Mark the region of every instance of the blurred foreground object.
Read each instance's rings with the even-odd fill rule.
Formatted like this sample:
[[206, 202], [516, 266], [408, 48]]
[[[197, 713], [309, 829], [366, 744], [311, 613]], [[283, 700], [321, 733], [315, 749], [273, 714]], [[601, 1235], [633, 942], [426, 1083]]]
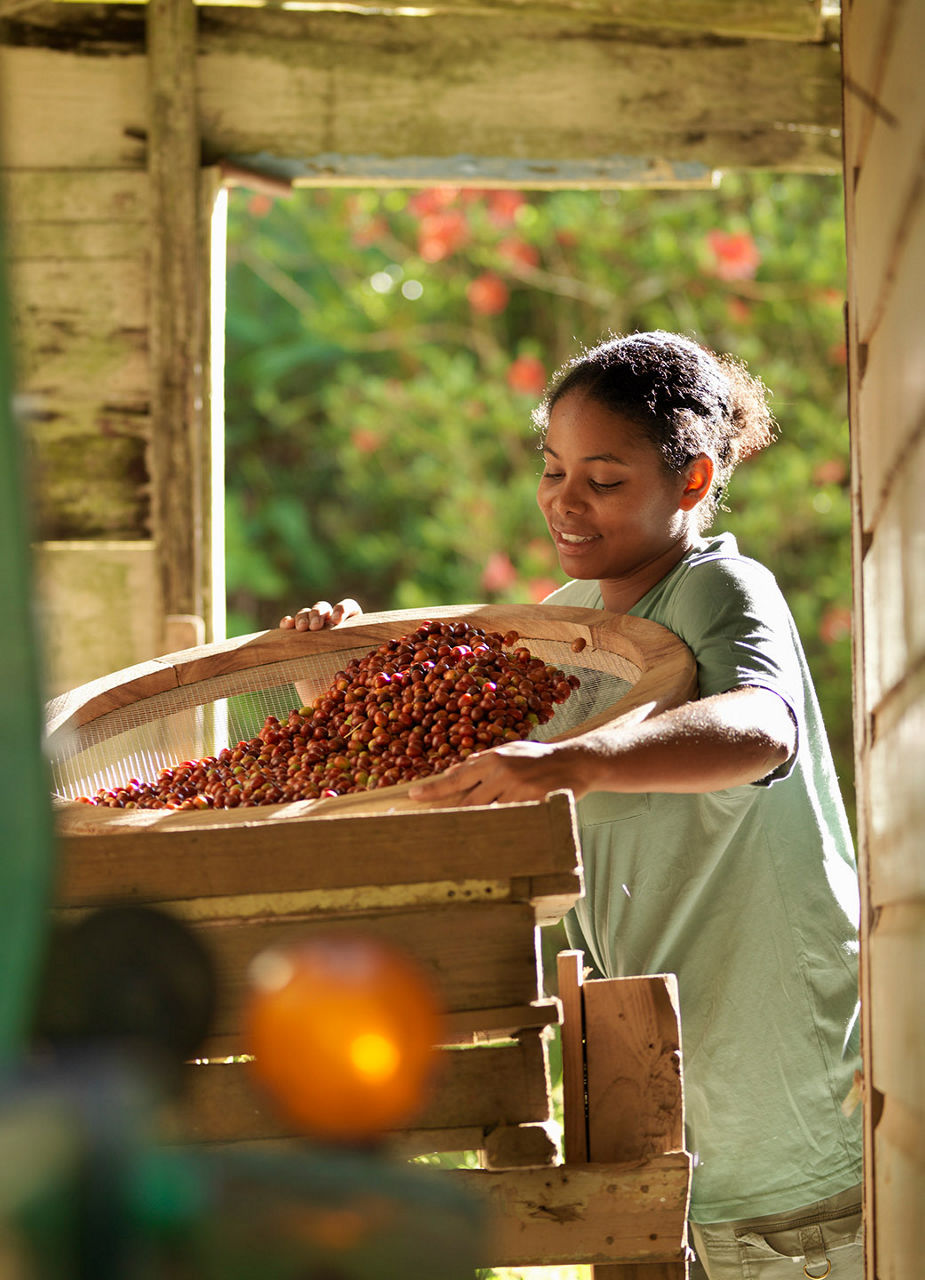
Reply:
[[401, 952], [376, 939], [357, 935], [350, 937], [316, 937], [288, 947], [265, 950], [251, 966], [252, 993], [248, 1015], [248, 1037], [255, 1076], [309, 1136], [326, 1140], [369, 1140], [403, 1124], [419, 1108], [436, 1066], [441, 1020], [436, 997], [421, 969]]

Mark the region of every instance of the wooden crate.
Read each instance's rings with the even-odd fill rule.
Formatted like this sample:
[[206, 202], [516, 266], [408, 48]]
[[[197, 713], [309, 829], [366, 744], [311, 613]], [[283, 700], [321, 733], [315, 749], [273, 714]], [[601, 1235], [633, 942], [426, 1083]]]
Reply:
[[[209, 951], [220, 983], [215, 1020], [199, 1064], [190, 1067], [183, 1099], [165, 1119], [165, 1132], [177, 1140], [230, 1143], [278, 1143], [298, 1135], [250, 1083], [241, 1024], [248, 965], [262, 949], [322, 931], [361, 930], [400, 944], [434, 980], [446, 1010], [442, 1063], [433, 1092], [397, 1143], [405, 1152], [478, 1150], [488, 1166], [544, 1165], [558, 1156], [543, 1127], [551, 1115], [545, 1028], [560, 1021], [559, 1002], [544, 998], [536, 926], [560, 919], [583, 890], [572, 794], [555, 792], [539, 803], [434, 810], [413, 803], [399, 785], [364, 795], [246, 809], [194, 812], [106, 810], [64, 803], [57, 814], [61, 853], [57, 903], [66, 917], [117, 901], [156, 907], [188, 922]], [[580, 636], [576, 663], [617, 665], [629, 690], [611, 708], [580, 725], [643, 718], [693, 695], [696, 669], [690, 652], [670, 633], [643, 620], [583, 609], [468, 606], [439, 612], [438, 617], [470, 620], [486, 629], [517, 630], [531, 648], [536, 637], [566, 653]], [[255, 667], [271, 673], [285, 653], [323, 651], [337, 669], [342, 652], [407, 633], [428, 613], [407, 611], [358, 620], [333, 631], [267, 633], [164, 658], [78, 690], [56, 704], [50, 723], [50, 743], [163, 692], [230, 680]]]
[[[303, 819], [295, 826], [282, 815], [250, 823], [210, 824], [205, 838], [196, 813], [164, 830], [158, 827], [62, 836], [57, 903], [65, 918], [116, 902], [155, 907], [187, 922], [208, 950], [218, 981], [217, 1008], [200, 1065], [191, 1066], [183, 1102], [168, 1119], [168, 1132], [176, 1139], [225, 1142], [281, 1140], [298, 1133], [252, 1085], [247, 1063], [225, 1061], [247, 1053], [241, 1025], [249, 964], [265, 948], [324, 933], [362, 932], [395, 944], [415, 959], [433, 982], [445, 1008], [444, 1049], [434, 1091], [400, 1143], [409, 1152], [484, 1149], [504, 1143], [509, 1163], [519, 1158], [504, 1131], [513, 1126], [537, 1126], [550, 1119], [548, 1069], [542, 1029], [559, 1021], [558, 1003], [543, 996], [537, 924], [559, 917], [581, 893], [581, 871], [571, 794], [560, 791], [540, 803], [454, 810]], [[531, 1130], [522, 1136], [530, 1162], [556, 1154], [545, 1137]]]

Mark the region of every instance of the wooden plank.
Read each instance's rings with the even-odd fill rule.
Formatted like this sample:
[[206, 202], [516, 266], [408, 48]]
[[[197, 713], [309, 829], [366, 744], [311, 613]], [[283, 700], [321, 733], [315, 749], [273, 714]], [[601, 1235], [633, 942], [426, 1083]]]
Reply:
[[888, 702], [880, 708], [876, 718], [876, 735], [867, 760], [867, 776], [869, 780], [869, 811], [870, 903], [874, 907], [925, 897], [925, 862], [921, 855], [921, 833], [925, 825], [925, 790], [920, 783], [925, 775], [925, 665], [919, 663]]
[[563, 1147], [566, 1161], [571, 1164], [583, 1164], [588, 1162], [588, 1135], [585, 1066], [583, 983], [583, 953], [579, 951], [562, 951], [557, 958], [558, 995], [562, 1005], [562, 1028], [561, 1033], [563, 1088]]
[[854, 178], [865, 157], [872, 127], [879, 107], [878, 97], [882, 84], [884, 66], [896, 32], [896, 18], [903, 5], [890, 2], [886, 4], [847, 4], [840, 10], [844, 73], [844, 124], [847, 147], [845, 172], [849, 177], [849, 189], [853, 189]]
[[148, 246], [144, 223], [122, 222], [76, 222], [63, 220], [42, 222], [22, 221], [13, 224], [9, 236], [8, 258], [12, 262], [34, 259], [40, 260], [57, 259], [84, 262], [142, 256]]
[[485, 1241], [483, 1264], [498, 1267], [588, 1264], [622, 1260], [676, 1261], [685, 1221], [690, 1157], [684, 1153], [673, 1153], [630, 1164], [565, 1165], [552, 1169], [519, 1169], [508, 1171], [453, 1171], [446, 1173], [485, 1201], [490, 1217], [489, 1238]]
[[[820, 38], [825, 29], [818, 0], [673, 0], [663, 0], [658, 11], [659, 25], [702, 33], [708, 31], [739, 36], [789, 38], [808, 41]], [[632, 25], [651, 26], [652, 15], [631, 0], [584, 0], [582, 10], [585, 14]], [[14, 17], [32, 9], [29, 19], [41, 21], [45, 28], [53, 29], [58, 18], [55, 10], [64, 7], [45, 0], [0, 0], [0, 15]], [[512, 12], [533, 17], [555, 7], [554, 0], [490, 0], [482, 6], [488, 12]], [[440, 8], [447, 11], [472, 9], [470, 0], [444, 0]], [[377, 11], [382, 8], [379, 0], [356, 0], [351, 8]], [[230, 4], [245, 3], [250, 4], [250, 0], [229, 0]], [[119, 0], [104, 0], [106, 4]]]
[[[407, 1126], [410, 1131], [430, 1130], [431, 1140], [459, 1144], [464, 1136], [470, 1142], [473, 1128], [481, 1133], [494, 1126], [541, 1122], [549, 1119], [546, 1066], [542, 1041], [535, 1035], [515, 1044], [442, 1051], [433, 1088]], [[247, 1062], [194, 1065], [186, 1068], [181, 1101], [165, 1113], [161, 1135], [166, 1141], [232, 1142], [299, 1138], [299, 1129], [254, 1082]], [[443, 1149], [458, 1150], [465, 1148], [454, 1145]]]
[[589, 1128], [589, 1159], [614, 1161], [638, 1159], [663, 1152], [684, 1149], [682, 1088], [680, 1066], [680, 1028], [677, 1007], [677, 984], [673, 974], [653, 977], [589, 980], [583, 984]]
[[[46, 421], [55, 422], [63, 407], [74, 405], [78, 422], [86, 418], [75, 406], [92, 406], [94, 413], [107, 404], [147, 406], [149, 383], [146, 325], [147, 285], [141, 259], [112, 259], [88, 261], [18, 260], [11, 264], [11, 289], [14, 302], [14, 332], [18, 354], [18, 385], [28, 399], [33, 420], [32, 430], [40, 436]], [[104, 416], [96, 417], [101, 430], [113, 427]], [[88, 467], [80, 469], [81, 478], [92, 477]]]
[[[583, 984], [589, 1149], [590, 1160], [627, 1161], [684, 1149], [684, 1123], [677, 985], [673, 974], [650, 977], [592, 980]], [[632, 1264], [607, 1264], [593, 1267], [594, 1280], [682, 1280], [688, 1273], [683, 1251], [687, 1230], [682, 1226], [675, 1259], [649, 1263], [636, 1258]]]
[[[147, 542], [124, 542], [39, 543], [33, 550], [38, 621], [43, 641], [46, 693], [52, 697], [91, 678], [150, 657], [151, 639], [157, 628], [156, 578], [153, 546]], [[119, 627], [100, 624], [118, 616], [123, 620]]]
[[[443, 1008], [450, 1013], [525, 1004], [540, 998], [538, 960], [534, 950], [535, 928], [531, 908], [515, 903], [480, 903], [461, 906], [387, 912], [373, 915], [307, 921], [299, 918], [256, 920], [199, 926], [195, 932], [210, 954], [219, 985], [216, 1011], [210, 1027], [213, 1034], [222, 1038], [222, 1053], [241, 1031], [250, 962], [264, 950], [322, 936], [353, 936], [357, 931], [381, 939], [414, 957], [436, 987]], [[207, 1042], [201, 1056], [213, 1056]]]
[[870, 129], [855, 187], [856, 232], [868, 248], [856, 264], [858, 324], [863, 340], [868, 340], [884, 304], [884, 291], [890, 287], [895, 269], [895, 249], [922, 199], [922, 168], [925, 155], [925, 85], [921, 76], [919, 53], [925, 41], [925, 6], [914, 4], [872, 6], [888, 25], [888, 36], [876, 65], [873, 81], [859, 86], [853, 75], [846, 97], [864, 90], [870, 114]]
[[145, 224], [148, 220], [148, 177], [144, 171], [120, 168], [105, 170], [56, 169], [6, 170], [0, 179], [5, 201], [5, 214], [9, 228], [15, 232], [19, 223], [60, 224], [103, 223], [107, 226]]
[[[364, 817], [308, 818], [297, 823], [282, 817], [231, 824], [157, 824], [150, 830], [119, 831], [109, 835], [68, 837], [67, 821], [76, 806], [68, 806], [59, 820], [61, 851], [58, 904], [89, 907], [121, 894], [135, 903], [318, 889], [476, 879], [484, 875], [493, 881], [547, 868], [568, 871], [574, 876], [574, 894], [581, 892], [571, 793], [559, 792], [541, 802], [381, 815], [374, 823]], [[152, 662], [148, 676], [167, 685], [169, 671]], [[152, 811], [155, 818], [178, 816], [165, 811]]]
[[[379, 16], [344, 25], [336, 16], [204, 7], [202, 14], [203, 56], [200, 74], [203, 131], [216, 153], [242, 156], [263, 151], [313, 161], [304, 176], [320, 176], [345, 156], [503, 156], [510, 159], [603, 158], [624, 154], [725, 165], [840, 168], [840, 65], [836, 49], [771, 41], [749, 43], [590, 22], [576, 29], [574, 13], [533, 20], [527, 28], [517, 16], [492, 18], [489, 36], [485, 18], [440, 14], [418, 22]], [[254, 91], [231, 113], [226, 89], [244, 76]], [[326, 112], [317, 111], [324, 84]]]
[[150, 283], [151, 303], [149, 318], [151, 351], [153, 531], [158, 548], [161, 598], [165, 615], [204, 615], [203, 584], [209, 570], [203, 559], [200, 538], [205, 516], [202, 506], [203, 429], [202, 328], [204, 317], [201, 258], [203, 240], [200, 222], [200, 176], [201, 148], [196, 100], [196, 10], [193, 0], [150, 0], [146, 7], [148, 90], [148, 164], [151, 223]]
[[[646, 158], [632, 181], [677, 182], [676, 165], [693, 164], [706, 169], [758, 167], [834, 172], [841, 168], [840, 60], [836, 47], [783, 40], [746, 41], [665, 28], [637, 27], [549, 10], [525, 24], [519, 14], [434, 14], [425, 19], [383, 14], [321, 13], [202, 6], [198, 103], [207, 155], [241, 161], [265, 152], [287, 162], [289, 176], [321, 181], [408, 178], [401, 167], [413, 157], [415, 181], [479, 181], [481, 164], [495, 162], [525, 185], [562, 184], [558, 166], [585, 162], [587, 181], [608, 182], [608, 164], [619, 170], [629, 156]], [[122, 42], [119, 58], [95, 58], [64, 49], [7, 48], [0, 66], [10, 124], [6, 163], [12, 168], [45, 166], [130, 167], [141, 164], [141, 145], [125, 131], [146, 127], [141, 57]], [[437, 165], [430, 175], [419, 166], [429, 156]], [[70, 6], [76, 29], [83, 6]]]
[[[869, 642], [865, 657], [868, 705], [880, 715], [880, 705], [902, 686], [925, 652], [925, 626], [920, 605], [924, 568], [916, 542], [917, 513], [920, 503], [921, 485], [925, 479], [925, 409], [923, 405], [923, 429], [901, 452], [901, 465], [893, 469], [883, 493], [865, 557], [863, 585]], [[876, 370], [885, 387], [889, 379], [890, 370]]]
[[[868, 1234], [872, 1239], [877, 1280], [906, 1280], [910, 1273], [909, 1261], [917, 1258], [920, 1245], [921, 1208], [925, 1198], [925, 1116], [920, 1108], [911, 1110], [892, 1098], [886, 1098], [875, 1132], [870, 1157], [876, 1169], [878, 1181], [890, 1193], [877, 1195]], [[913, 1260], [912, 1273], [918, 1267]]]
[[925, 1059], [925, 1027], [920, 1013], [921, 983], [909, 980], [910, 975], [925, 974], [925, 896], [916, 900], [885, 905], [879, 909], [868, 940], [871, 981], [872, 1082], [879, 1092], [913, 1112], [924, 1113], [921, 1064]]
[[144, 169], [146, 116], [145, 99], [146, 66], [143, 50], [117, 57], [84, 56], [72, 52], [39, 48], [0, 46], [0, 148], [5, 166], [11, 169]]
[[925, 352], [925, 340], [919, 320], [919, 284], [925, 272], [925, 196], [918, 190], [910, 206], [910, 220], [889, 258], [880, 311], [873, 331], [859, 333], [859, 340], [866, 343], [866, 362], [858, 393], [858, 417], [866, 426], [860, 444], [864, 529], [873, 529], [893, 487], [913, 460], [913, 450], [918, 449], [925, 419], [925, 388], [921, 374]]

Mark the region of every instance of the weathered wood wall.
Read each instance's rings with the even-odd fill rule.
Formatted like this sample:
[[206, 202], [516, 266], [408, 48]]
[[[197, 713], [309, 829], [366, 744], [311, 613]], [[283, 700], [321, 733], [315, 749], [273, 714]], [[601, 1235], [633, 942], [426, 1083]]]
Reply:
[[921, 1271], [920, 1223], [925, 1197], [925, 1096], [922, 1085], [925, 1039], [921, 976], [925, 971], [925, 789], [925, 543], [922, 496], [925, 479], [925, 333], [921, 318], [921, 293], [925, 270], [925, 87], [919, 62], [925, 36], [925, 6], [900, 0], [865, 3], [855, 0], [844, 12], [846, 182], [849, 259], [849, 352], [856, 516], [856, 697], [864, 925], [863, 978], [868, 1155], [869, 1276], [874, 1280], [898, 1280]]
[[[210, 434], [208, 212], [214, 184], [196, 204], [191, 189], [198, 164], [216, 175], [223, 160], [314, 183], [463, 183], [537, 186], [712, 185], [716, 170], [743, 166], [832, 172], [840, 167], [840, 64], [817, 7], [802, 0], [671, 0], [652, 13], [625, 0], [591, 0], [580, 9], [511, 0], [476, 6], [456, 0], [427, 15], [353, 5], [350, 12], [303, 12], [161, 0], [126, 6], [0, 0], [0, 149], [14, 239], [14, 291], [20, 370], [36, 467], [43, 623], [53, 691], [221, 632], [221, 584], [213, 590], [221, 537]], [[63, 642], [72, 617], [83, 619], [81, 638]]]

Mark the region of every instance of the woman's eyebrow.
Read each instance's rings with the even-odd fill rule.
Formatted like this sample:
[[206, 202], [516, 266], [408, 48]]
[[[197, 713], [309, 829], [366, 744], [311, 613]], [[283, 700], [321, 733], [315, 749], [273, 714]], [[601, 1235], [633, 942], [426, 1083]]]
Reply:
[[[617, 463], [622, 466], [630, 466], [627, 462], [617, 456], [609, 453], [594, 455], [590, 455], [581, 460], [588, 462], [593, 462], [597, 461]], [[559, 455], [545, 443], [542, 447], [542, 452], [546, 453], [558, 459]]]

